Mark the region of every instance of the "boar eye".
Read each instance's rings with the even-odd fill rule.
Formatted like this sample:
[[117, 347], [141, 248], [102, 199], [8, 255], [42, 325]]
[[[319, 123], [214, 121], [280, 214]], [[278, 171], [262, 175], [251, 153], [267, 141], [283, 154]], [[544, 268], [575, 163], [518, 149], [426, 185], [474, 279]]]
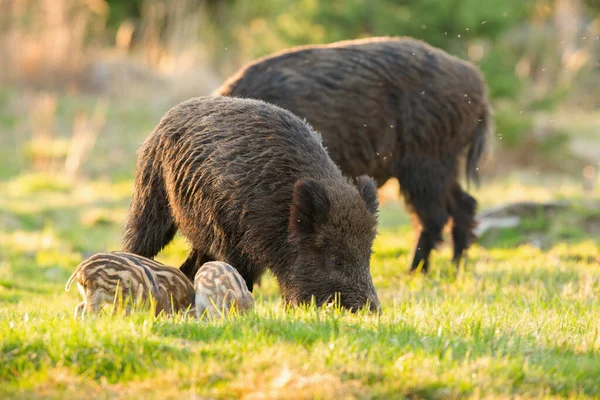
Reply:
[[331, 260], [331, 265], [335, 267], [340, 267], [342, 266], [342, 262], [340, 258], [333, 256], [332, 255], [330, 262]]

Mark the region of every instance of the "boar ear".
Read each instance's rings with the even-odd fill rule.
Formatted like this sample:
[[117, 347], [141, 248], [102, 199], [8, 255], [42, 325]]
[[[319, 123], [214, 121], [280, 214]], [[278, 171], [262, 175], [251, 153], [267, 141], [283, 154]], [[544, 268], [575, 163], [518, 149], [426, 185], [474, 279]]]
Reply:
[[309, 179], [300, 179], [295, 183], [293, 191], [293, 197], [290, 211], [288, 231], [290, 240], [296, 243], [313, 235], [321, 225], [327, 221], [330, 205], [330, 201], [324, 187], [316, 181], [308, 178]]
[[374, 180], [370, 177], [366, 175], [362, 175], [356, 178], [356, 185], [361, 196], [365, 202], [368, 210], [374, 215], [376, 215], [378, 211], [379, 204], [377, 196], [377, 191], [376, 186]]

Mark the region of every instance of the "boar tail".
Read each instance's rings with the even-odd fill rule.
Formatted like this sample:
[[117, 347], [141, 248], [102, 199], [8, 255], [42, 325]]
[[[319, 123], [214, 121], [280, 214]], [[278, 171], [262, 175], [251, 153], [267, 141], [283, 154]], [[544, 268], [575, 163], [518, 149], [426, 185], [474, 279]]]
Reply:
[[68, 280], [66, 284], [65, 289], [67, 291], [69, 291], [71, 284], [78, 274], [79, 270], [79, 268], [77, 268], [73, 273], [69, 279]]
[[149, 258], [156, 256], [173, 238], [177, 230], [171, 212], [163, 175], [158, 162], [159, 157], [156, 148], [160, 143], [155, 143], [156, 138], [145, 143], [139, 153], [135, 176], [134, 190], [122, 240], [122, 251], [135, 254]]
[[467, 155], [466, 169], [467, 187], [472, 180], [477, 187], [480, 183], [478, 168], [481, 157], [487, 152], [487, 148], [489, 144], [489, 136], [491, 135], [492, 127], [491, 114], [489, 109], [486, 109], [485, 113], [480, 117]]

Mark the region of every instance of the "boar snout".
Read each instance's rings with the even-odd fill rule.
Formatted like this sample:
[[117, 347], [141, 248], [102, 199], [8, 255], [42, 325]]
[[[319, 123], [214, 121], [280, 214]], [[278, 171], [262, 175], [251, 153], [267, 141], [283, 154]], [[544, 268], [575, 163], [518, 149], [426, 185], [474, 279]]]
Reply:
[[373, 294], [375, 295], [368, 296], [366, 303], [363, 307], [364, 308], [368, 307], [368, 310], [370, 313], [379, 314], [381, 313], [381, 307], [377, 294]]
[[347, 309], [354, 313], [366, 309], [371, 313], [381, 313], [381, 308], [380, 303], [376, 291], [371, 294], [367, 295], [351, 295], [341, 296], [341, 303], [342, 307]]
[[381, 314], [382, 312], [381, 306], [379, 302], [378, 301], [376, 302], [369, 302], [369, 311], [372, 313], [377, 314]]

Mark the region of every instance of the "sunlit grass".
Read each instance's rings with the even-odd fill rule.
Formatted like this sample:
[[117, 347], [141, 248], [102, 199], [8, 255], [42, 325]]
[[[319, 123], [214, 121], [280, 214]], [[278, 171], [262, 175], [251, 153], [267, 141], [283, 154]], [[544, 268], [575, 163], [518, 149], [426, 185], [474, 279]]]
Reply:
[[[595, 397], [600, 396], [600, 296], [599, 241], [590, 236], [565, 242], [552, 237], [544, 250], [527, 243], [527, 237], [517, 230], [506, 237], [494, 237], [470, 250], [467, 270], [457, 274], [450, 262], [451, 248], [446, 244], [433, 254], [431, 272], [428, 277], [406, 275], [415, 239], [409, 219], [400, 204], [391, 200], [383, 204], [380, 217], [381, 231], [374, 248], [372, 273], [384, 310], [380, 316], [346, 314], [336, 309], [285, 309], [280, 301], [275, 280], [269, 273], [256, 291], [256, 308], [251, 314], [225, 321], [200, 321], [185, 317], [157, 318], [142, 312], [126, 317], [107, 315], [73, 320], [73, 308], [81, 301], [76, 290], [64, 292], [64, 283], [79, 262], [94, 252], [117, 249], [131, 189], [130, 182], [115, 184], [99, 181], [62, 186], [34, 183], [25, 177], [3, 183], [0, 216], [11, 224], [3, 225], [0, 236], [0, 396], [23, 398], [42, 397], [122, 397], [311, 398], [395, 397], [446, 398], [489, 396], [552, 396]], [[481, 190], [482, 204], [496, 204], [494, 193], [523, 192], [523, 198], [531, 198], [543, 193], [542, 187], [513, 184], [488, 185], [489, 194]], [[167, 264], [178, 265], [187, 255], [187, 242], [179, 236], [158, 258]], [[529, 229], [554, 227], [553, 222], [533, 222]], [[581, 198], [574, 186], [556, 192]], [[589, 209], [574, 209], [577, 218], [589, 216]], [[505, 245], [512, 237], [515, 246]]]

